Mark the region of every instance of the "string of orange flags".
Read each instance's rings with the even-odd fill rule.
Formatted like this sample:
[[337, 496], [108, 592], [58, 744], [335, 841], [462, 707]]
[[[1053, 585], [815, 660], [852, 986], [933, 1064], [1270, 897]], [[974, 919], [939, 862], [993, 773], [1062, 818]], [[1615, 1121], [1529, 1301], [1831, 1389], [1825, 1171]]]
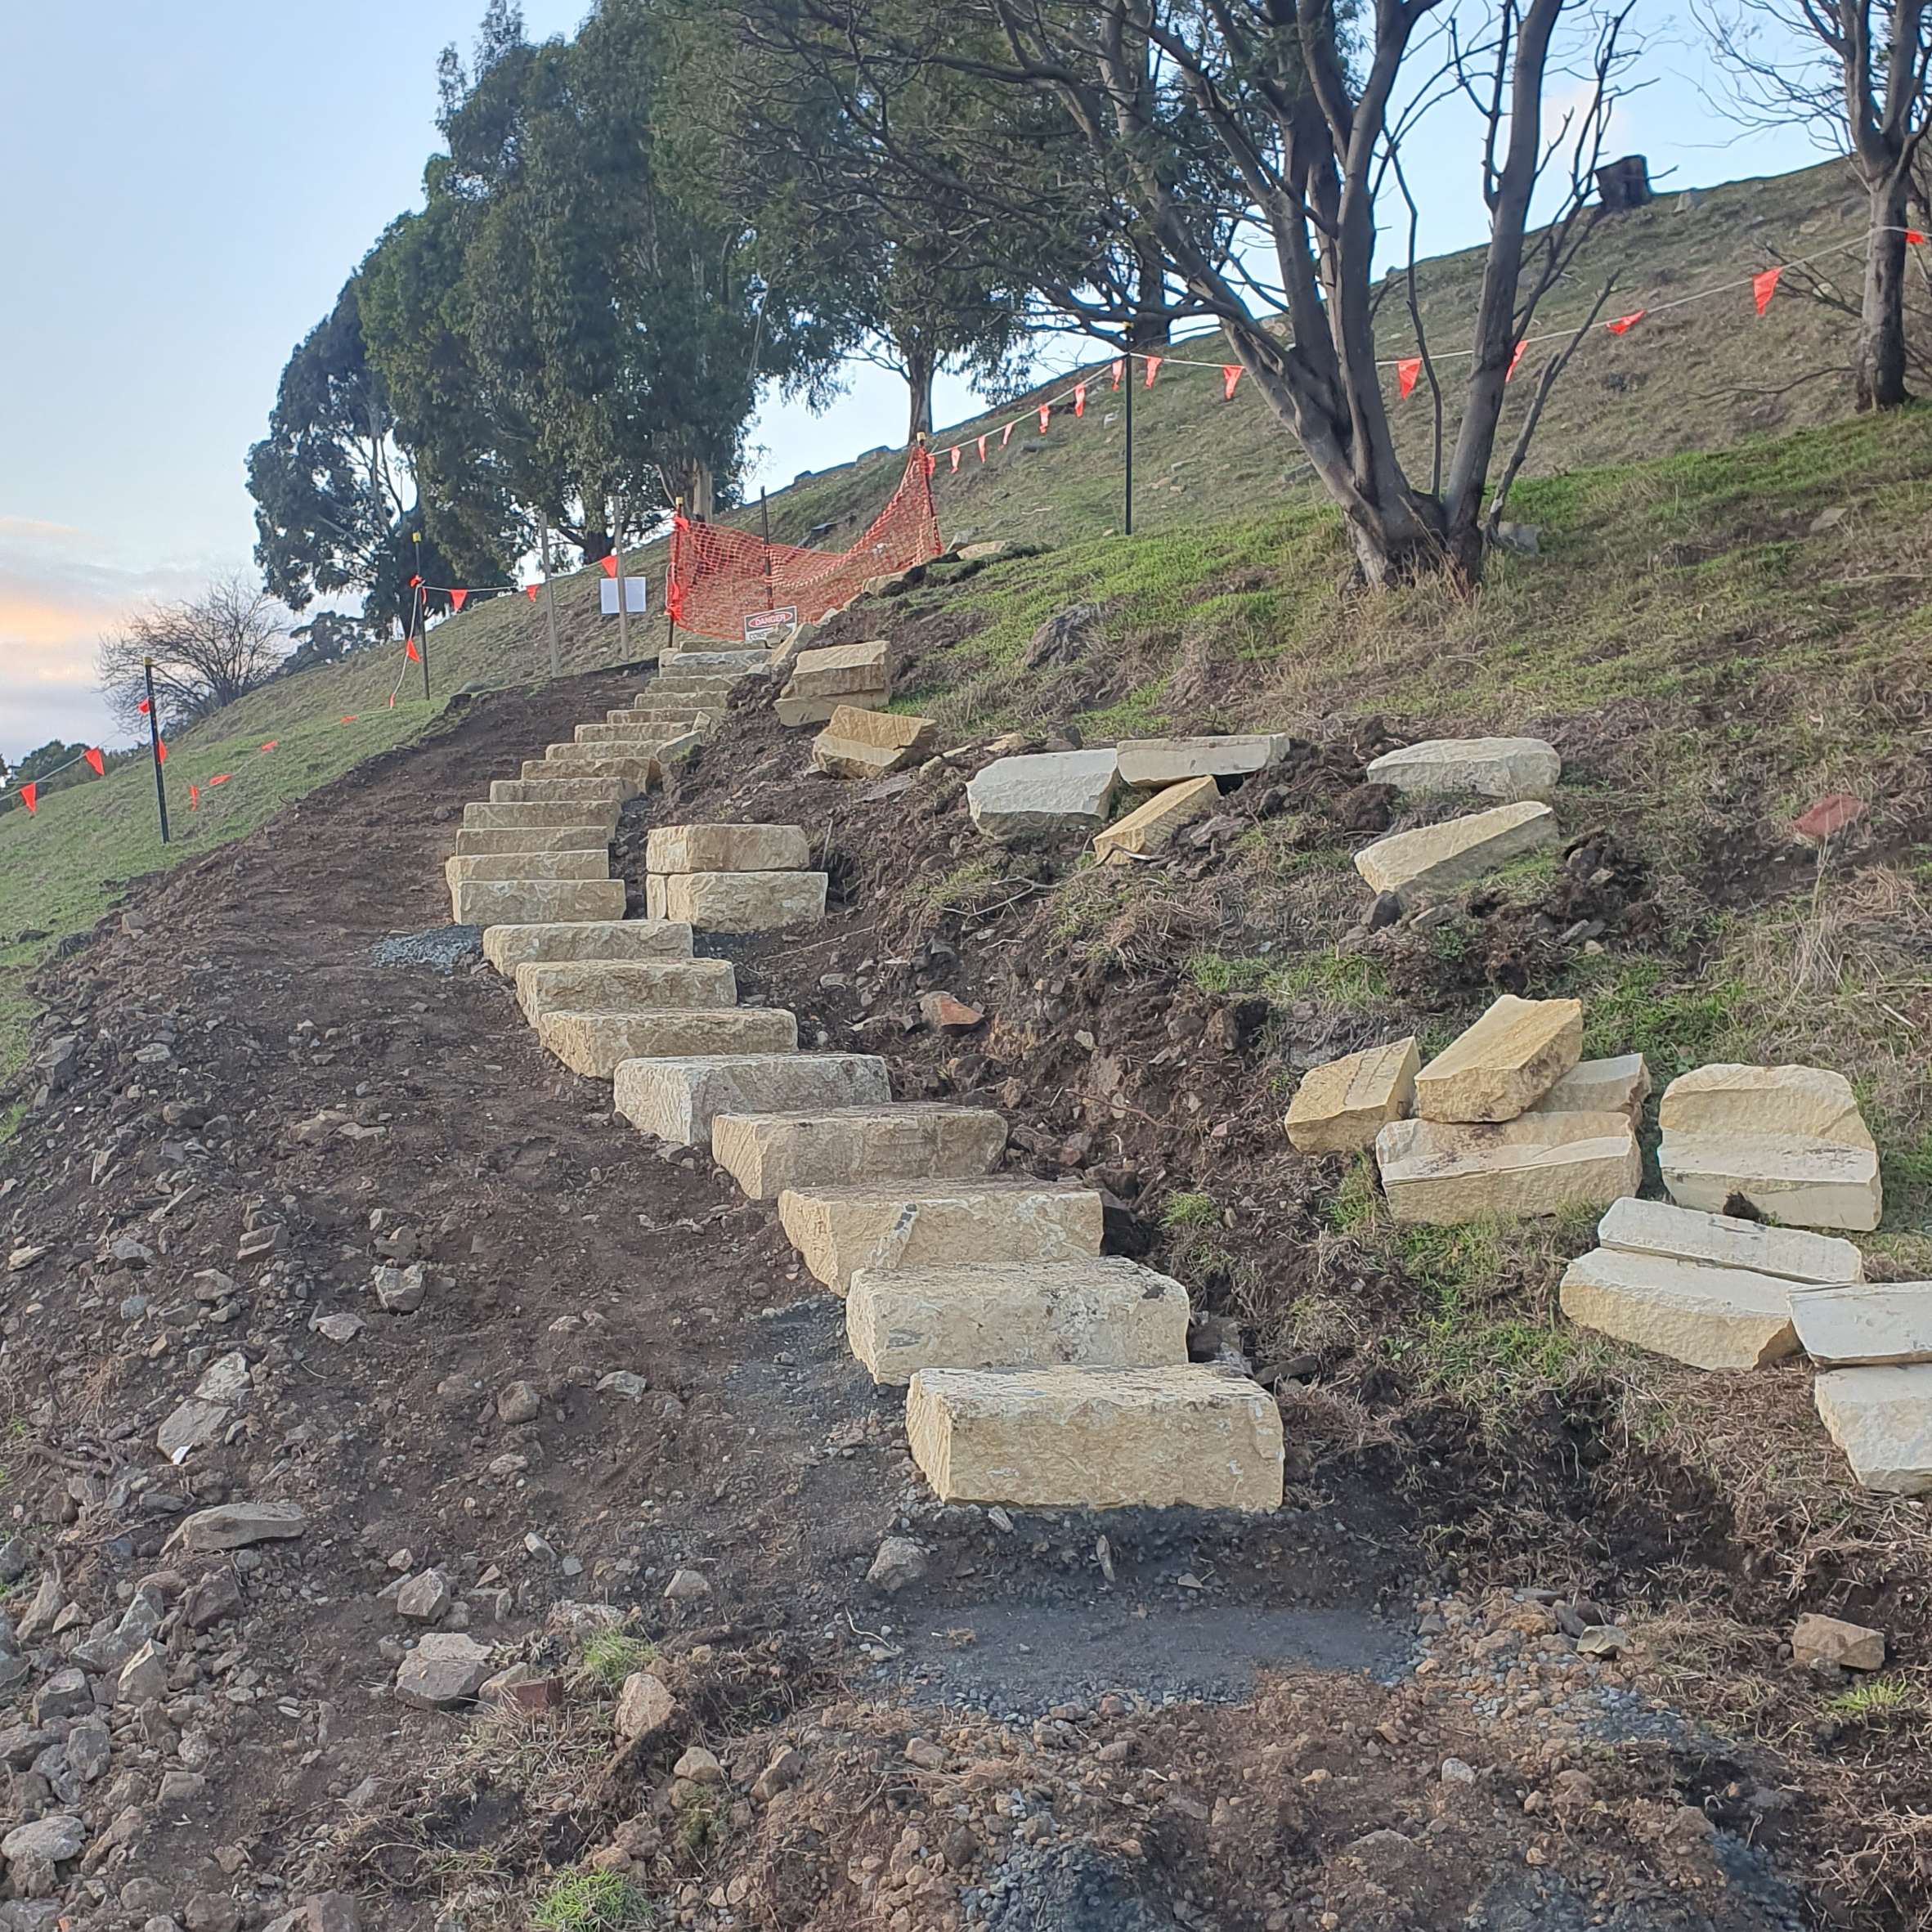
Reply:
[[[1645, 321], [1679, 307], [1749, 287], [1758, 316], [1764, 315], [1786, 271], [1863, 247], [1863, 237], [1666, 302], [1623, 314], [1601, 325], [1614, 337], [1625, 336]], [[1246, 369], [1240, 362], [1212, 362], [1173, 354], [1131, 350], [1113, 358], [1109, 370], [1112, 390], [1121, 389], [1130, 362], [1144, 365], [1143, 388], [1151, 388], [1162, 368], [1212, 370], [1222, 375], [1223, 401], [1232, 400]], [[929, 459], [929, 471], [944, 456], [950, 471], [957, 472], [967, 449], [975, 449], [979, 463], [987, 461], [988, 441], [996, 436], [1002, 451], [1027, 418], [1022, 415], [954, 444], [939, 447]], [[1042, 434], [1047, 432], [1054, 412], [1070, 403], [1074, 417], [1084, 417], [1091, 379], [1084, 378], [1033, 407]], [[1419, 355], [1378, 358], [1376, 366], [1395, 370], [1398, 399], [1406, 399], [1416, 388], [1425, 360]], [[1574, 331], [1555, 329], [1517, 340], [1504, 378], [1513, 377], [1527, 350], [1546, 342], [1567, 339]], [[1925, 246], [1929, 239], [1927, 233], [1907, 227], [1901, 231], [1908, 246]], [[1473, 357], [1473, 349], [1456, 349], [1436, 354], [1437, 361]], [[610, 559], [605, 567], [615, 574]]]

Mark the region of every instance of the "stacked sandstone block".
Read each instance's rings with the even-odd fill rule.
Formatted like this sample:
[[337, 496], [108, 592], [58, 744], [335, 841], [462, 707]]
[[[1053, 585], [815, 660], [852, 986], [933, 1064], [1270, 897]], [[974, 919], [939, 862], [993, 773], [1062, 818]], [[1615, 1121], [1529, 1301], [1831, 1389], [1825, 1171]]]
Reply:
[[706, 931], [742, 933], [787, 928], [817, 921], [824, 915], [827, 874], [809, 869], [809, 849], [805, 834], [800, 827], [723, 823], [657, 828], [649, 832], [647, 845], [647, 917], [679, 921]]

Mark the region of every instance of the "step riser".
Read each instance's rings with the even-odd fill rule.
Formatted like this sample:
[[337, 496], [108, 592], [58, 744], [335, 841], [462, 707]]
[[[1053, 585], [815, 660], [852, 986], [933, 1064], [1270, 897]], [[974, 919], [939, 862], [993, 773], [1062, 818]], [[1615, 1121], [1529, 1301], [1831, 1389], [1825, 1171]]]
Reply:
[[647, 837], [646, 866], [648, 872], [667, 874], [735, 873], [801, 871], [809, 863], [809, 844], [803, 828], [795, 825], [711, 824], [666, 827], [651, 829]]
[[549, 828], [513, 828], [484, 831], [465, 827], [458, 832], [456, 857], [607, 850], [611, 835], [598, 824]]
[[518, 966], [527, 962], [600, 962], [615, 963], [664, 958], [691, 958], [693, 939], [688, 926], [639, 919], [554, 924], [500, 925], [486, 929], [482, 943], [485, 958], [501, 975], [513, 980]]
[[984, 1177], [997, 1166], [1006, 1141], [1004, 1118], [989, 1110], [903, 1106], [857, 1116], [720, 1116], [713, 1123], [712, 1155], [751, 1199], [772, 1200], [786, 1190], [899, 1181]]
[[607, 846], [580, 850], [550, 853], [455, 856], [446, 862], [446, 879], [452, 888], [464, 880], [493, 881], [531, 880], [567, 881], [607, 879], [610, 876]]
[[891, 1100], [888, 1069], [883, 1059], [861, 1055], [795, 1055], [788, 1056], [639, 1059], [627, 1061], [615, 1069], [614, 1109], [642, 1132], [675, 1145], [709, 1146], [718, 1116], [887, 1104]]
[[627, 894], [622, 880], [586, 881], [466, 881], [451, 889], [453, 922], [484, 926], [558, 923], [577, 920], [609, 921], [623, 918]]
[[572, 1011], [724, 1009], [736, 1006], [735, 970], [728, 962], [693, 959], [612, 965], [598, 962], [531, 962], [518, 966], [515, 976], [516, 994], [525, 1016], [535, 1025], [546, 1011]]
[[729, 1009], [641, 1014], [549, 1013], [537, 1023], [540, 1042], [573, 1071], [589, 1078], [611, 1079], [618, 1065], [627, 1060], [722, 1054], [784, 1053], [796, 1051], [796, 1024], [792, 1014], [776, 1009]]
[[646, 882], [647, 910], [651, 917], [682, 921], [701, 930], [734, 933], [788, 929], [816, 922], [824, 917], [827, 874], [814, 872], [648, 874]]
[[615, 833], [620, 812], [615, 800], [600, 800], [590, 805], [563, 803], [527, 802], [471, 803], [465, 806], [461, 830], [499, 832], [601, 826], [607, 844]]

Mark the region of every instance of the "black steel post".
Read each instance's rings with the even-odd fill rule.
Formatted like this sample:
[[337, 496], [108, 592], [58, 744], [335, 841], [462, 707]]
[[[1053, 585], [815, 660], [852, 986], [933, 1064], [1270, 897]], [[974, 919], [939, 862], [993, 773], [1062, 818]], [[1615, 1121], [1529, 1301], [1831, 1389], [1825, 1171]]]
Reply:
[[148, 715], [150, 719], [151, 750], [154, 764], [161, 840], [164, 844], [170, 842], [170, 833], [163, 775], [161, 746], [157, 705], [153, 676], [153, 659], [144, 659], [144, 672]]

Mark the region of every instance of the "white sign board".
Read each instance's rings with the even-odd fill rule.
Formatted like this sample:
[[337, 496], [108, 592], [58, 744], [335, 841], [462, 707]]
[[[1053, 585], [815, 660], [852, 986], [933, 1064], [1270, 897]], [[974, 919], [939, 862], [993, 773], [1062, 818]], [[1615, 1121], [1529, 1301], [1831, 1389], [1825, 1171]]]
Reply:
[[[627, 576], [625, 580], [626, 614], [643, 615], [647, 611], [646, 579], [641, 576]], [[617, 585], [614, 579], [606, 576], [600, 582], [600, 603], [602, 614], [608, 617], [618, 615]]]
[[748, 645], [764, 644], [796, 628], [798, 623], [797, 607], [786, 607], [746, 615], [743, 619], [744, 641]]

